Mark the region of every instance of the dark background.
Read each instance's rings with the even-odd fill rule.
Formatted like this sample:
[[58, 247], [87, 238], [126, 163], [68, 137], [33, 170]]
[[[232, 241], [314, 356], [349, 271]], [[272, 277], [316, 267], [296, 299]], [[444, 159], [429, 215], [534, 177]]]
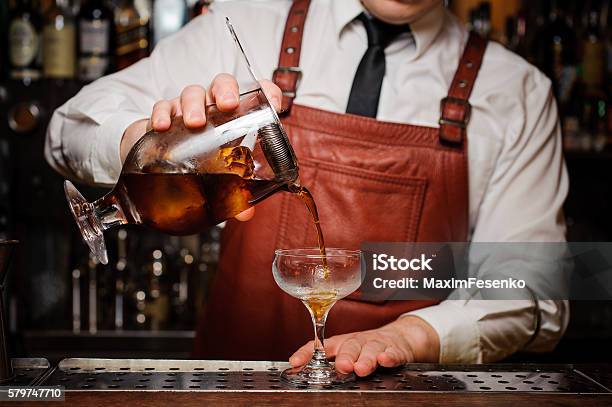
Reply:
[[[53, 110], [77, 92], [84, 84], [75, 79], [10, 80], [7, 59], [7, 32], [2, 28], [2, 41], [0, 89], [0, 238], [15, 238], [22, 241], [11, 271], [7, 300], [12, 347], [15, 355], [40, 356], [55, 359], [70, 356], [187, 358], [192, 347], [194, 322], [197, 313], [205, 304], [208, 282], [215, 272], [218, 249], [218, 229], [214, 228], [198, 236], [175, 238], [138, 228], [126, 227], [126, 262], [119, 267], [117, 229], [106, 234], [110, 257], [109, 266], [93, 264], [68, 211], [62, 188], [63, 178], [52, 170], [43, 158], [45, 130]], [[570, 102], [560, 102], [571, 188], [565, 207], [569, 241], [612, 241], [612, 144], [609, 115], [611, 35], [609, 25], [609, 1], [551, 2], [494, 1], [487, 6], [477, 1], [452, 1], [451, 6], [461, 18], [484, 34], [503, 43], [538, 65], [555, 80], [554, 68], [547, 63], [555, 53], [554, 44], [560, 39], [563, 47], [560, 66], [576, 69], [575, 90]], [[612, 302], [572, 302], [570, 328], [554, 353], [542, 355], [520, 354], [511, 360], [565, 362], [608, 362], [612, 360]], [[600, 82], [584, 76], [585, 66], [596, 63], [586, 51], [594, 42], [603, 50], [599, 61], [604, 68]], [[77, 186], [90, 199], [101, 197], [106, 190]], [[153, 276], [153, 265], [157, 260], [163, 264], [163, 276]], [[589, 26], [589, 17], [595, 11], [598, 16], [598, 27]], [[7, 27], [5, 12], [1, 16], [0, 26]], [[117, 309], [123, 309], [123, 320], [118, 320]], [[162, 259], [155, 258], [155, 250], [162, 251]], [[187, 296], [180, 299], [180, 290], [186, 290]], [[39, 7], [43, 11], [48, 3], [44, 0]], [[526, 30], [517, 29], [523, 21]]]

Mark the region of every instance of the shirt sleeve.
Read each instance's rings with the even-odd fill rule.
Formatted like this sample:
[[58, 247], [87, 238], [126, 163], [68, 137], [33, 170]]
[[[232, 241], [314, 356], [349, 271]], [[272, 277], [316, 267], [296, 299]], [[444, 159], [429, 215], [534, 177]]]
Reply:
[[[562, 208], [568, 189], [568, 178], [562, 152], [561, 135], [556, 104], [551, 91], [550, 81], [538, 72], [534, 72], [536, 85], [528, 94], [521, 112], [508, 130], [502, 150], [489, 183], [472, 232], [472, 242], [565, 242], [565, 226]], [[545, 351], [552, 350], [566, 329], [569, 318], [569, 308], [567, 300], [538, 300], [447, 300], [435, 306], [408, 313], [426, 320], [436, 331], [440, 338], [440, 363], [484, 363], [502, 359], [517, 351]], [[479, 272], [470, 268], [470, 274], [474, 275]]]
[[121, 170], [120, 144], [124, 131], [131, 123], [150, 116], [153, 106], [158, 100], [176, 98], [185, 86], [192, 84], [208, 86], [216, 73], [223, 72], [224, 61], [219, 54], [219, 47], [227, 47], [228, 36], [223, 26], [221, 13], [210, 13], [193, 21], [176, 34], [160, 42], [150, 57], [142, 60], [126, 69], [98, 80], [82, 88], [80, 92], [54, 112], [47, 131], [45, 149], [45, 157], [51, 166], [68, 178], [75, 178], [91, 184], [112, 185], [117, 181]]

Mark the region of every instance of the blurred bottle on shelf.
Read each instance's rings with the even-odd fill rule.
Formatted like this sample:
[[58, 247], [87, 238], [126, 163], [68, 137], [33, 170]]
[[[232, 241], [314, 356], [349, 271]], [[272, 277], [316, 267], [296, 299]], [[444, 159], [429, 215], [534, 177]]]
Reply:
[[113, 23], [113, 12], [108, 8], [103, 0], [84, 0], [78, 16], [78, 75], [80, 80], [87, 81], [92, 81], [108, 73], [111, 67], [110, 54], [110, 47]]
[[[12, 200], [10, 196], [11, 194], [9, 181], [11, 178], [9, 159], [9, 143], [7, 138], [0, 136], [0, 175], [0, 201], [0, 240], [8, 240], [10, 228], [9, 221], [11, 205]], [[0, 110], [4, 110], [5, 104], [0, 94]], [[0, 92], [3, 92], [2, 88], [0, 88]]]
[[588, 94], [599, 94], [604, 92], [603, 86], [606, 55], [605, 45], [602, 36], [600, 21], [600, 9], [601, 5], [597, 2], [593, 1], [586, 13], [587, 17], [587, 26], [582, 41], [582, 79]]
[[[612, 35], [610, 9], [611, 0], [587, 0], [583, 2], [574, 2], [567, 0], [544, 0], [535, 3], [523, 0], [515, 14], [507, 18], [505, 32], [500, 38], [503, 44], [535, 65], [551, 79], [560, 115], [564, 137], [564, 146], [567, 150], [600, 151], [612, 147], [612, 108], [609, 103], [612, 92]], [[470, 27], [484, 34], [488, 25], [482, 21], [488, 13], [479, 6], [472, 10]], [[492, 2], [491, 7], [499, 7], [498, 3]]]
[[117, 233], [117, 261], [115, 265], [115, 290], [114, 313], [114, 326], [115, 330], [123, 330], [125, 317], [125, 305], [126, 277], [128, 273], [127, 242], [128, 232], [122, 228]]
[[477, 7], [472, 10], [470, 14], [470, 28], [485, 38], [489, 38], [491, 34], [491, 4], [486, 1], [480, 3]]
[[602, 9], [601, 23], [603, 28], [605, 45], [605, 85], [607, 97], [607, 125], [608, 145], [612, 147], [612, 4], [612, 0], [605, 0]]
[[9, 16], [8, 1], [0, 1], [0, 82], [8, 77], [8, 36]]
[[90, 334], [96, 334], [98, 330], [98, 269], [99, 263], [96, 257], [90, 254], [88, 265], [88, 330]]
[[543, 12], [548, 11], [548, 19], [537, 34], [534, 46], [534, 63], [553, 81], [553, 88], [559, 105], [560, 113], [565, 114], [577, 80], [578, 42], [576, 34], [567, 22], [566, 16], [567, 2], [560, 0], [549, 0], [541, 2], [544, 6]]
[[581, 43], [582, 54], [581, 69], [582, 101], [585, 111], [582, 125], [589, 130], [592, 136], [592, 150], [601, 151], [607, 146], [607, 97], [604, 85], [606, 65], [606, 51], [603, 36], [603, 30], [601, 16], [602, 4], [598, 1], [592, 0], [587, 3], [583, 19], [585, 25]]
[[19, 0], [14, 10], [10, 13], [8, 38], [9, 42], [9, 53], [10, 77], [13, 79], [19, 79], [28, 82], [39, 79], [41, 75], [42, 51], [41, 43], [42, 25], [42, 18], [38, 11], [37, 4], [32, 0]]
[[185, 23], [188, 15], [187, 6], [185, 0], [155, 0], [153, 10], [153, 23], [154, 45], [158, 44], [160, 40], [180, 30]]
[[119, 0], [114, 11], [115, 31], [116, 38], [115, 45], [115, 68], [119, 70], [123, 69], [144, 58], [149, 55], [150, 33], [151, 4], [149, 0]]
[[76, 33], [74, 17], [71, 9], [68, 0], [55, 0], [45, 15], [45, 22], [43, 30], [43, 72], [45, 77], [54, 78], [70, 79], [75, 77], [76, 61]]
[[81, 332], [81, 317], [81, 303], [82, 299], [81, 288], [81, 268], [74, 268], [71, 274], [72, 276], [72, 329], [73, 333], [77, 334]]
[[[533, 62], [533, 56], [531, 51], [534, 41], [534, 36], [538, 29], [538, 20], [535, 16], [532, 8], [523, 3], [518, 12], [515, 16], [508, 17], [506, 24], [506, 41], [505, 45], [514, 52]], [[540, 19], [539, 24], [543, 24], [543, 20]]]
[[593, 149], [598, 152], [600, 152], [612, 145], [608, 131], [608, 105], [606, 97], [603, 95], [595, 99], [595, 123], [593, 133], [594, 140], [593, 143]]

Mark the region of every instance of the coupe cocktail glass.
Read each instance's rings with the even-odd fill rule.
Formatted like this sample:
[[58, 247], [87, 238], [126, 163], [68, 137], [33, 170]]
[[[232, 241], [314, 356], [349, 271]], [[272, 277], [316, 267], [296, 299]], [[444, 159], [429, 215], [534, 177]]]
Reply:
[[295, 384], [322, 385], [338, 384], [354, 380], [354, 374], [343, 374], [335, 370], [332, 364], [327, 360], [324, 348], [324, 332], [326, 319], [329, 311], [337, 301], [347, 296], [359, 288], [362, 280], [360, 251], [331, 248], [326, 249], [327, 268], [323, 266], [323, 258], [318, 247], [306, 249], [276, 250], [273, 265], [273, 271], [274, 279], [281, 289], [290, 295], [302, 301], [310, 313], [315, 331], [314, 350], [311, 360], [303, 367], [291, 368], [282, 372], [281, 377], [286, 380]]

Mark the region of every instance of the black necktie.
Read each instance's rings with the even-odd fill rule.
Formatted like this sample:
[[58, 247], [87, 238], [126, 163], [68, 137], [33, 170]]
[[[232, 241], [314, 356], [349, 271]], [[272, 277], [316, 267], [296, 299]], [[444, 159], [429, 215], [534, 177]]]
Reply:
[[362, 21], [366, 30], [368, 39], [368, 47], [358, 67], [352, 86], [346, 112], [353, 114], [375, 118], [377, 114], [379, 98], [386, 67], [384, 50], [394, 39], [402, 33], [409, 31], [408, 25], [392, 25], [361, 13], [356, 19]]

